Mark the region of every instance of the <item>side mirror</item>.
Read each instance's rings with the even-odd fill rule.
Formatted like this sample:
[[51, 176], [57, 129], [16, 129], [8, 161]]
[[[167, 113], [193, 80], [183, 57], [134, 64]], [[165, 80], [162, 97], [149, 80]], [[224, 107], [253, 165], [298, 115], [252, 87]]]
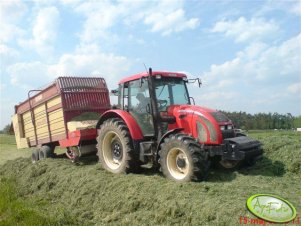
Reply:
[[111, 92], [110, 93], [115, 96], [118, 96], [119, 94], [119, 93], [118, 89], [114, 89], [116, 90], [111, 90]]
[[193, 83], [198, 82], [198, 86], [201, 87], [202, 83], [201, 79], [200, 78], [197, 78], [193, 79], [188, 79], [188, 83]]

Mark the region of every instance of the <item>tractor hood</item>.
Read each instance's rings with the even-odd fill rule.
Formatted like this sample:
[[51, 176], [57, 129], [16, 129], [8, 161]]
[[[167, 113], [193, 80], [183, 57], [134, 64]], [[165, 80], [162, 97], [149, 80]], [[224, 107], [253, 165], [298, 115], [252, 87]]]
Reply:
[[186, 115], [188, 114], [201, 116], [213, 121], [215, 121], [219, 124], [224, 125], [222, 124], [227, 124], [231, 123], [232, 125], [232, 121], [225, 115], [222, 112], [208, 108], [200, 106], [190, 105], [174, 105], [169, 107], [168, 112], [169, 115], [175, 115], [173, 116], [180, 115]]
[[170, 125], [169, 129], [178, 128], [183, 128], [184, 132], [188, 134], [192, 134], [195, 138], [199, 138], [203, 143], [212, 144], [221, 144], [223, 139], [234, 136], [234, 130], [232, 121], [227, 118], [224, 114], [219, 111], [200, 106], [188, 105], [173, 105], [168, 108], [168, 115], [175, 117], [176, 121], [175, 125]]

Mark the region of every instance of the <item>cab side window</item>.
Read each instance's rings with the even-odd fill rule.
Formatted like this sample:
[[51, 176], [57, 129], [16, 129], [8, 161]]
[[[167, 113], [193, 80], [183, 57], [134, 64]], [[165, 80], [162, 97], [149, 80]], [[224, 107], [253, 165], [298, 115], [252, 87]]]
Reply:
[[148, 83], [146, 79], [141, 79], [143, 80], [135, 80], [128, 83], [128, 110], [130, 113], [135, 119], [139, 125], [144, 135], [153, 135], [154, 133], [153, 122], [152, 116], [150, 112], [150, 97], [149, 92]]

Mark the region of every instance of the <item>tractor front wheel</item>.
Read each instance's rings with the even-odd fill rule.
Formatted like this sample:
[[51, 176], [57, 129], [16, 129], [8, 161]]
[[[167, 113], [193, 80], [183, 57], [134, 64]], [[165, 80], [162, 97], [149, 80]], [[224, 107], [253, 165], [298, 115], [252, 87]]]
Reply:
[[97, 146], [99, 159], [101, 163], [103, 168], [111, 172], [116, 173], [127, 173], [136, 171], [138, 166], [139, 161], [138, 154], [133, 148], [132, 140], [129, 132], [128, 128], [124, 122], [120, 119], [115, 118], [107, 120], [103, 123], [99, 132], [99, 136], [97, 139], [98, 143]]
[[191, 137], [184, 134], [178, 134], [167, 137], [161, 145], [161, 149], [159, 152], [159, 163], [161, 166], [161, 170], [164, 176], [175, 181], [183, 182], [194, 181], [200, 181], [205, 179], [208, 173], [210, 163], [208, 159], [208, 153], [203, 150], [200, 144]]

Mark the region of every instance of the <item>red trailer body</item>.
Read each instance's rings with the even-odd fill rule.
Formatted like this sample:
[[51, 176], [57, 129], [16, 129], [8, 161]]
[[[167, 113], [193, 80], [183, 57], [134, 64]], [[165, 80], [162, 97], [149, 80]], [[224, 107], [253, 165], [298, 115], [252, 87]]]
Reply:
[[[87, 129], [74, 131], [70, 131], [67, 124], [76, 117], [80, 117], [84, 113], [96, 114], [100, 115], [111, 108], [108, 89], [105, 80], [99, 77], [59, 77], [50, 85], [44, 89], [40, 90], [33, 90], [29, 91], [27, 100], [15, 106], [15, 115], [13, 121], [18, 148], [41, 146], [48, 144], [56, 146], [59, 145], [65, 147], [79, 145], [81, 141], [89, 139], [95, 139], [97, 133], [96, 129]], [[38, 92], [35, 95], [31, 96], [34, 91]]]

